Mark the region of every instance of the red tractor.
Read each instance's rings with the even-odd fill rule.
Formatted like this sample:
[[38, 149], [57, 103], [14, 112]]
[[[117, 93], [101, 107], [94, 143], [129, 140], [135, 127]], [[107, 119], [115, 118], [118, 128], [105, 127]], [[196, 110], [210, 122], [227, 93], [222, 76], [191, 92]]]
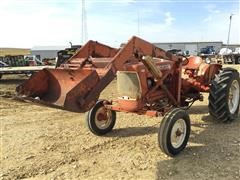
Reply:
[[[159, 128], [158, 137], [159, 145], [162, 151], [168, 155], [173, 156], [181, 152], [187, 144], [190, 132], [190, 119], [186, 110], [197, 100], [203, 101], [202, 92], [209, 92], [209, 113], [216, 119], [220, 121], [227, 122], [231, 121], [237, 117], [239, 111], [240, 91], [240, 80], [238, 71], [230, 68], [223, 69], [221, 65], [217, 64], [208, 64], [202, 61], [201, 57], [188, 57], [178, 56], [168, 53], [148, 42], [136, 37], [132, 37], [124, 47], [117, 49], [92, 41], [80, 48], [73, 57], [56, 69], [45, 69], [37, 73], [21, 85], [16, 88], [18, 96], [24, 99], [54, 107], [76, 112], [87, 112], [87, 123], [91, 132], [97, 135], [104, 135], [112, 130], [116, 121], [116, 112], [120, 111], [125, 112], [153, 116], [164, 116]], [[114, 100], [99, 100], [100, 93], [117, 76], [117, 88], [119, 96]]]

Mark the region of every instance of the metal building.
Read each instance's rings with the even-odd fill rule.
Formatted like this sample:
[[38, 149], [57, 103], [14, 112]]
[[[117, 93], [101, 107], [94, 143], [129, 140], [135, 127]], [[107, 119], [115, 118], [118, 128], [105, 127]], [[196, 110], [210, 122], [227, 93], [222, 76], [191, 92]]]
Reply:
[[63, 50], [68, 47], [66, 46], [37, 46], [33, 47], [30, 51], [30, 54], [35, 56], [40, 57], [40, 60], [47, 59], [52, 59], [57, 57], [57, 52], [61, 50]]
[[228, 44], [223, 44], [222, 48], [226, 48], [227, 47], [232, 50], [234, 51], [234, 49], [240, 47], [240, 44], [232, 44], [226, 45]]
[[213, 46], [216, 52], [220, 52], [219, 51], [222, 47], [223, 46], [223, 42], [221, 41], [215, 41], [211, 42], [178, 42], [160, 43], [153, 43], [157, 46], [165, 50], [178, 49], [182, 50], [183, 51], [189, 51], [189, 54], [193, 55], [197, 55], [198, 52], [200, 52], [201, 48], [205, 48], [207, 46]]

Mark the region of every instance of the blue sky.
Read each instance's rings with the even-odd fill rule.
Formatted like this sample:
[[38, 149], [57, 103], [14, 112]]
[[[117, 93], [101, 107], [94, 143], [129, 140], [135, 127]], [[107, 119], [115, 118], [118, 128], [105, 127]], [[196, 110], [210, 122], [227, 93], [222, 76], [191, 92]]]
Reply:
[[[122, 42], [126, 42], [133, 34], [152, 42], [206, 41], [221, 41], [226, 42], [229, 22], [229, 17], [231, 13], [235, 14], [232, 19], [232, 23], [230, 43], [240, 43], [240, 16], [239, 18], [240, 5], [239, 0], [190, 0], [104, 0], [85, 0], [87, 16], [87, 32], [88, 38], [114, 46], [119, 46]], [[37, 45], [68, 45], [69, 40], [76, 44], [82, 44], [81, 15], [82, 4], [81, 0], [0, 0], [0, 7], [1, 26], [0, 31], [0, 47], [26, 47], [30, 48]]]

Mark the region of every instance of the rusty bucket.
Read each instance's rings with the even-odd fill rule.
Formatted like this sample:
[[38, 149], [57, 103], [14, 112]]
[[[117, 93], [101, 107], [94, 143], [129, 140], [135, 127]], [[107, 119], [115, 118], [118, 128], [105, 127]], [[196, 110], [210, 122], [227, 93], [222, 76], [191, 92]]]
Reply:
[[84, 112], [89, 110], [89, 106], [84, 100], [87, 95], [89, 91], [91, 91], [98, 82], [99, 81], [99, 77], [96, 70], [88, 68], [84, 68], [82, 69], [73, 70], [67, 69], [44, 69], [35, 74], [29, 79], [21, 85], [16, 88], [18, 96], [24, 99], [39, 103], [46, 105], [52, 106], [63, 109], [76, 112]]

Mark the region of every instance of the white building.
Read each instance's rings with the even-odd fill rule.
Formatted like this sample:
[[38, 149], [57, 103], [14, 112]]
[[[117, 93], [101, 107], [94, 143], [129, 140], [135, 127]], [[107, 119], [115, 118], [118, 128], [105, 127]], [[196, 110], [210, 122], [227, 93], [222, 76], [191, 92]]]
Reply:
[[179, 49], [183, 51], [189, 51], [189, 54], [193, 55], [197, 55], [198, 52], [200, 52], [201, 48], [205, 48], [207, 46], [213, 46], [216, 52], [220, 52], [219, 51], [222, 47], [223, 46], [223, 42], [219, 41], [213, 41], [211, 42], [174, 42], [158, 43], [154, 43], [156, 46], [161, 48], [165, 50], [178, 49]]
[[33, 47], [30, 51], [30, 54], [33, 55], [34, 55], [40, 59], [40, 60], [47, 59], [52, 59], [57, 57], [57, 52], [61, 50], [65, 50], [63, 49], [68, 48], [68, 46], [37, 46]]

